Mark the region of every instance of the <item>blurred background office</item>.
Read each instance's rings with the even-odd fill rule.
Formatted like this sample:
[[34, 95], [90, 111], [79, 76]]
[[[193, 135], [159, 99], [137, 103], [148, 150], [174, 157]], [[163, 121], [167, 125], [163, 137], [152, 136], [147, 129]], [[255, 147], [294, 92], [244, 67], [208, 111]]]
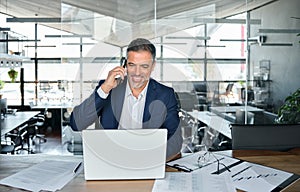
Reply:
[[[299, 10], [300, 4], [299, 0], [264, 0], [260, 1], [244, 0], [231, 1], [181, 0], [146, 1], [130, 0], [123, 1], [67, 0], [34, 0], [30, 1], [18, 0], [0, 1], [0, 89], [1, 96], [5, 99], [8, 110], [27, 111], [37, 111], [44, 116], [42, 134], [49, 138], [58, 136], [60, 145], [68, 145], [69, 151], [75, 150], [74, 142], [80, 152], [80, 134], [69, 132], [68, 119], [73, 107], [87, 97], [95, 87], [100, 79], [105, 78], [110, 69], [120, 64], [120, 58], [124, 56], [129, 42], [136, 37], [144, 37], [154, 42], [157, 49], [157, 65], [152, 77], [175, 89], [180, 107], [180, 113], [185, 144], [201, 145], [204, 141], [209, 145], [230, 142], [230, 135], [217, 129], [228, 129], [222, 127], [222, 122], [213, 130], [211, 123], [192, 116], [190, 112], [211, 112], [229, 123], [274, 123], [280, 109], [287, 97], [299, 89], [300, 78], [298, 69], [300, 57], [299, 53], [300, 15]], [[222, 111], [215, 107], [227, 107]]]

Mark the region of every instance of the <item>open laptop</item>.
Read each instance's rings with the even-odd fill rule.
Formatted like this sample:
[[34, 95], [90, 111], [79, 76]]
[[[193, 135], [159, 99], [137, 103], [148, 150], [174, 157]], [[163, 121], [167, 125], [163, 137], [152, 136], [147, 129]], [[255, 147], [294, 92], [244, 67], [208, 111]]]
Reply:
[[84, 169], [85, 180], [120, 180], [143, 179], [149, 179], [164, 178], [165, 174], [166, 153], [167, 141], [167, 129], [145, 129], [123, 130], [106, 130], [100, 129], [96, 130], [82, 130], [83, 147]]

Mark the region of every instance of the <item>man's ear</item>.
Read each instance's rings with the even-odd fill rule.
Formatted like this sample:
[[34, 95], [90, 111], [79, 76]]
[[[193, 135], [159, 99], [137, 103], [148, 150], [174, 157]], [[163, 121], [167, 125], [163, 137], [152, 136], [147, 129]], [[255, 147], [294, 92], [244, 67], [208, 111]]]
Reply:
[[156, 64], [156, 60], [152, 63], [152, 67], [151, 71], [155, 70], [154, 69]]

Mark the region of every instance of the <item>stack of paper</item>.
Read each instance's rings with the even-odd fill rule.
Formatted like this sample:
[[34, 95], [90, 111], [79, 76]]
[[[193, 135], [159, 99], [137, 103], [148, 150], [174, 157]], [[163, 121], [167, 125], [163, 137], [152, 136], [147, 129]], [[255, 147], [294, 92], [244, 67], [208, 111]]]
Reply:
[[[232, 186], [238, 189], [251, 192], [253, 191], [258, 192], [270, 191], [284, 188], [300, 177], [298, 175], [269, 167], [248, 162], [215, 153], [211, 156], [206, 165], [200, 168], [197, 163], [198, 159], [206, 153], [204, 150], [190, 155], [167, 163], [168, 166], [176, 168], [176, 169], [190, 173], [176, 173], [167, 174], [165, 180], [156, 180], [155, 184], [154, 191], [173, 191], [173, 187], [177, 191], [184, 191], [179, 189], [186, 189], [185, 191], [198, 191], [199, 187], [201, 191], [205, 191], [206, 187], [219, 187], [222, 183], [226, 182], [230, 187], [220, 191], [230, 191]], [[219, 168], [218, 175], [214, 175]], [[208, 191], [218, 191], [211, 189]], [[227, 176], [222, 177], [225, 173]], [[210, 185], [206, 185], [206, 183], [210, 183]]]
[[61, 189], [72, 179], [79, 173], [83, 170], [83, 166], [81, 166], [81, 161], [53, 161], [47, 160], [40, 163], [19, 172], [15, 174], [0, 180], [0, 184], [23, 189], [31, 191], [56, 191]]
[[247, 191], [263, 192], [267, 191], [271, 191], [294, 175], [291, 173], [272, 168], [252, 163], [247, 162], [243, 162], [243, 163], [231, 168], [231, 173], [233, 182], [235, 187], [242, 190]]
[[156, 179], [152, 192], [202, 192], [200, 191], [207, 192], [236, 192], [236, 190], [231, 179], [231, 177], [228, 173], [220, 175], [214, 175], [209, 173], [205, 171], [197, 171], [192, 173], [174, 172], [167, 172], [165, 179]]

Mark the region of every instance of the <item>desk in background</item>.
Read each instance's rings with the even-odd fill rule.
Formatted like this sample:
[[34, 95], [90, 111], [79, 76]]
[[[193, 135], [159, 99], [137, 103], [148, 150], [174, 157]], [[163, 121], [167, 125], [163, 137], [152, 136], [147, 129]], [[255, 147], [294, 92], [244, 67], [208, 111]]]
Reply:
[[[250, 113], [248, 118], [247, 119], [248, 123], [261, 124], [273, 124], [275, 119], [277, 115], [271, 113], [259, 108], [250, 106], [219, 106], [215, 107], [210, 107], [211, 112], [212, 112], [227, 120], [231, 121], [233, 123], [239, 123], [244, 122], [245, 116], [245, 114], [243, 114], [243, 111], [248, 110], [246, 111]], [[239, 110], [240, 113], [235, 113]], [[252, 114], [252, 118], [251, 116], [250, 114]], [[252, 120], [250, 119], [253, 118]]]
[[31, 118], [40, 113], [38, 112], [40, 111], [26, 111], [22, 112], [17, 112], [14, 114], [7, 114], [5, 118], [1, 120], [1, 136], [2, 136], [16, 128], [24, 123]]
[[198, 120], [200, 121], [209, 127], [215, 130], [229, 138], [231, 138], [231, 133], [230, 126], [231, 122], [221, 117], [214, 113], [206, 111], [193, 111], [187, 113], [196, 120]]
[[[274, 124], [276, 117], [277, 119], [277, 114], [272, 113], [264, 110], [263, 109], [251, 106], [247, 106], [246, 108], [248, 112], [250, 112], [254, 114], [254, 124]], [[245, 106], [219, 106], [217, 107], [211, 107], [210, 110], [218, 115], [223, 118], [232, 122], [233, 123], [235, 123], [236, 119], [235, 114], [237, 110], [245, 110]]]
[[[133, 192], [137, 191], [138, 192], [151, 192], [155, 180], [133, 180], [111, 181], [85, 181], [83, 172], [81, 173], [65, 186], [61, 191], [68, 192], [77, 192], [75, 191], [86, 192], [111, 191], [112, 192], [119, 191], [126, 192], [128, 191]], [[288, 152], [278, 152], [259, 150], [251, 151], [247, 150], [229, 151], [225, 154], [231, 154], [233, 157], [242, 159], [250, 162], [257, 163], [293, 173], [300, 174], [300, 149], [296, 149]], [[35, 154], [31, 155], [0, 155], [0, 179], [4, 178], [8, 176], [31, 166], [44, 160], [75, 160], [82, 159], [82, 156], [60, 156], [50, 155]], [[285, 189], [286, 192], [300, 191], [300, 179]], [[9, 187], [0, 185], [0, 191], [9, 191], [13, 188]], [[22, 191], [17, 189], [13, 191]]]
[[250, 106], [245, 106], [247, 107], [243, 106], [217, 106], [215, 107], [210, 107], [210, 111], [216, 113], [216, 114], [229, 113], [235, 113], [237, 109], [238, 110], [242, 110], [246, 109], [249, 112], [263, 112], [264, 110], [262, 109]]

